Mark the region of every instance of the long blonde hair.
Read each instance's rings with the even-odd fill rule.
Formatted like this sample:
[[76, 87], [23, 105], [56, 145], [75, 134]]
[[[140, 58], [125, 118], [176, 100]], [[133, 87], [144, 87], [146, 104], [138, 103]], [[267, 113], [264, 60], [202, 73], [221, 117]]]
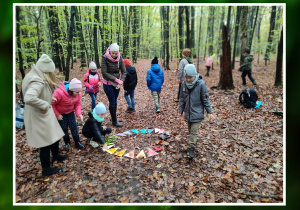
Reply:
[[47, 72], [43, 73], [44, 75], [44, 77], [47, 82], [52, 90], [53, 91], [55, 90], [56, 86], [56, 77], [54, 73], [52, 72]]

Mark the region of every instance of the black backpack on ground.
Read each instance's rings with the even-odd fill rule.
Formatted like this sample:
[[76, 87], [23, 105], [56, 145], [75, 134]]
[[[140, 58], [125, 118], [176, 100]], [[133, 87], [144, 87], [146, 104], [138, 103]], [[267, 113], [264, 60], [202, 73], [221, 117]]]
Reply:
[[258, 98], [258, 96], [256, 92], [252, 87], [249, 91], [246, 89], [243, 90], [239, 97], [239, 101], [247, 108], [254, 108], [256, 106], [256, 102]]

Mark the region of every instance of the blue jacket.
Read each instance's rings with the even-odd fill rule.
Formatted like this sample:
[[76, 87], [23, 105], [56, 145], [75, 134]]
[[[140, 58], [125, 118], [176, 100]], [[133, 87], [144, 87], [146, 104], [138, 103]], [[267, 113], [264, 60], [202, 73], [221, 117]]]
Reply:
[[164, 75], [162, 70], [161, 69], [159, 64], [152, 64], [151, 67], [151, 69], [147, 71], [147, 83], [148, 89], [150, 89], [152, 91], [161, 91], [162, 84], [164, 83]]

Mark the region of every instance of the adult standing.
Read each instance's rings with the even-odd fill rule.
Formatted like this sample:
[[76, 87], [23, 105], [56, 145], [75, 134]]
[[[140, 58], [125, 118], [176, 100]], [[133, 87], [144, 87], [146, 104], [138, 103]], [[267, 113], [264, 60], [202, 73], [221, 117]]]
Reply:
[[27, 141], [29, 146], [37, 148], [40, 148], [40, 159], [42, 167], [42, 176], [48, 176], [59, 172], [62, 168], [55, 168], [51, 167], [50, 158], [50, 149], [52, 153], [52, 161], [61, 161], [66, 159], [68, 155], [59, 155], [59, 139], [65, 135], [58, 122], [51, 106], [51, 102], [57, 100], [51, 97], [55, 88], [55, 84], [56, 78], [54, 73], [55, 69], [55, 65], [48, 55], [43, 54], [23, 80], [22, 89], [24, 96], [25, 107], [24, 114], [24, 119]]
[[108, 98], [109, 102], [109, 109], [112, 121], [112, 125], [116, 126], [117, 127], [122, 127], [122, 124], [118, 122], [116, 113], [117, 111], [117, 100], [120, 90], [126, 77], [126, 69], [122, 58], [119, 51], [119, 45], [116, 44], [118, 43], [114, 43], [109, 47], [107, 48], [106, 52], [102, 55], [101, 71], [103, 79], [103, 87], [104, 91]]
[[205, 64], [205, 65], [207, 69], [207, 74], [206, 72], [205, 76], [209, 76], [209, 72], [211, 67], [212, 67], [213, 61], [213, 56], [210, 56], [206, 59]]
[[184, 71], [184, 67], [188, 64], [193, 64], [193, 60], [190, 58], [191, 50], [188, 48], [187, 48], [182, 51], [182, 58], [179, 64], [179, 66], [177, 74], [177, 78], [179, 83], [179, 87], [177, 97], [178, 98], [174, 98], [174, 101], [177, 102], [179, 101], [179, 97], [181, 86], [181, 85], [185, 79]]

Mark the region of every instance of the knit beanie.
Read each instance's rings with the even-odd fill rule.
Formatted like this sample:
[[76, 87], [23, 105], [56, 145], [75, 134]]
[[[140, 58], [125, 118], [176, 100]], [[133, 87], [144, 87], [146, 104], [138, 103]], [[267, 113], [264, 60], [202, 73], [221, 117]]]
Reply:
[[199, 74], [197, 72], [194, 64], [187, 64], [187, 66], [186, 64], [184, 68], [185, 76], [193, 77], [195, 77]]
[[106, 113], [106, 109], [105, 105], [101, 102], [99, 102], [94, 109], [95, 109], [95, 113], [98, 114], [102, 114]]
[[47, 55], [46, 54], [42, 54], [42, 55], [37, 62], [35, 66], [42, 72], [44, 73], [47, 72], [54, 72], [55, 70], [55, 65], [51, 58]]
[[158, 60], [156, 56], [152, 61], [151, 64], [158, 64]]
[[110, 50], [111, 51], [118, 51], [119, 53], [119, 45], [117, 43], [113, 43], [110, 47], [111, 47]]
[[97, 69], [97, 67], [95, 63], [96, 62], [91, 61], [89, 65], [89, 69], [91, 70], [91, 69], [95, 70], [93, 69]]
[[81, 92], [82, 88], [82, 84], [81, 81], [76, 78], [73, 78], [69, 84], [69, 90], [72, 91], [77, 92]]
[[249, 49], [245, 49], [244, 52], [245, 53], [250, 54], [250, 50]]
[[130, 61], [131, 60], [127, 59], [122, 60], [124, 61], [125, 66], [129, 66], [130, 65]]

